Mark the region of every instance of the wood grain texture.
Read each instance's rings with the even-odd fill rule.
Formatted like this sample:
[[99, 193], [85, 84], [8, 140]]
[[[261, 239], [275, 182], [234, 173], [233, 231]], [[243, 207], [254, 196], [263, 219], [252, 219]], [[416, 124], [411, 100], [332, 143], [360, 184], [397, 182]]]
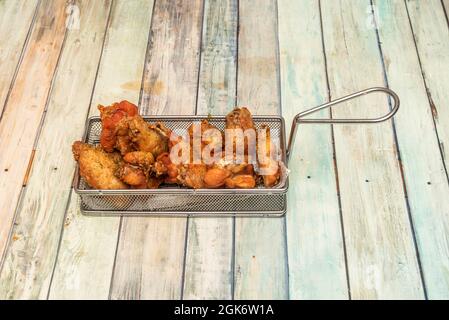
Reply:
[[[238, 105], [248, 106], [253, 114], [280, 114], [279, 81], [278, 77], [277, 14], [276, 2], [273, 0], [255, 1], [240, 1], [239, 13], [240, 11], [238, 66]], [[288, 279], [285, 231], [285, 217], [281, 218], [236, 218], [235, 235], [235, 299], [283, 299], [288, 297]]]
[[[50, 97], [46, 116], [36, 148], [32, 172], [15, 221], [12, 238], [1, 276], [0, 296], [11, 298], [46, 298], [55, 261], [74, 169], [71, 152], [71, 142], [82, 133], [92, 90], [106, 26], [110, 2], [85, 2], [77, 3], [83, 13], [79, 30], [71, 30], [68, 34]], [[70, 127], [66, 124], [70, 118]]]
[[[79, 209], [78, 197], [73, 191], [68, 209], [58, 260], [55, 270], [50, 293], [50, 299], [108, 299], [110, 287], [119, 228], [119, 218], [107, 217], [87, 217], [82, 215]], [[108, 104], [125, 99], [137, 104], [138, 102], [153, 6], [153, 1], [141, 0], [130, 1], [126, 0], [113, 1], [110, 19], [89, 114], [90, 116], [98, 114], [97, 104]], [[80, 131], [77, 138], [81, 137]]]
[[15, 0], [0, 1], [0, 42], [2, 45], [0, 48], [0, 64], [2, 67], [2, 71], [0, 75], [0, 115], [1, 115], [16, 71], [19, 63], [22, 52], [32, 26], [35, 14], [39, 0], [33, 0], [29, 1], [23, 0], [19, 1]]
[[[333, 156], [332, 135], [330, 125], [303, 125], [298, 132], [298, 137], [289, 165], [291, 182], [289, 187], [288, 200], [287, 227], [290, 299], [348, 299], [348, 292], [343, 242]], [[304, 1], [279, 1], [279, 31], [282, 99], [283, 115], [286, 121], [288, 136], [291, 122], [297, 113], [327, 101], [327, 89], [323, 48], [321, 39], [320, 12], [318, 2]], [[330, 112], [326, 110], [319, 115], [313, 115], [329, 118]]]
[[[447, 237], [449, 233], [449, 201], [441, 201], [449, 195], [449, 186], [435, 128], [432, 110], [433, 106], [429, 103], [412, 34], [407, 15], [407, 10], [404, 2], [390, 1], [375, 1], [379, 16], [380, 25], [379, 34], [386, 67], [386, 72], [390, 86], [401, 97], [404, 108], [395, 119], [400, 151], [409, 201], [427, 292], [427, 296], [431, 299], [449, 299], [449, 259], [449, 241]], [[446, 97], [449, 87], [447, 82], [437, 86], [445, 88], [444, 95]], [[445, 63], [435, 56], [436, 60], [431, 63]], [[442, 10], [437, 5], [434, 10]], [[429, 10], [420, 10], [420, 14]]]
[[3, 254], [19, 196], [32, 151], [34, 142], [45, 106], [65, 34], [65, 10], [66, 4], [64, 0], [43, 2], [38, 11], [35, 24], [31, 33], [29, 42], [25, 50], [20, 68], [0, 122], [0, 222], [0, 257]]
[[[196, 102], [203, 3], [202, 1], [179, 1], [170, 2], [156, 1], [152, 23], [150, 45], [144, 79], [144, 88], [141, 109], [141, 114], [194, 114]], [[123, 218], [111, 292], [111, 299], [180, 299], [181, 293], [187, 218]], [[139, 246], [135, 245], [138, 240]]]
[[448, 22], [449, 25], [449, 0], [442, 0], [442, 2], [443, 10], [445, 11], [446, 19]]
[[435, 0], [425, 1], [412, 1], [410, 0], [406, 2], [417, 48], [422, 66], [422, 70], [426, 84], [433, 114], [446, 166], [449, 167], [449, 110], [448, 79], [447, 71], [449, 64], [449, 32], [448, 23], [440, 1]]
[[[203, 30], [197, 114], [226, 114], [235, 107], [236, 81], [238, 4], [236, 0], [219, 1], [215, 0], [205, 0]], [[233, 263], [233, 218], [190, 218], [188, 226], [188, 238], [187, 243], [183, 299], [232, 299]]]
[[[337, 161], [351, 294], [353, 299], [389, 299], [393, 298], [408, 299], [420, 299], [424, 297], [419, 268], [410, 225], [391, 122], [369, 126], [365, 125], [353, 126], [334, 126], [336, 157]], [[371, 23], [370, 1], [322, 1], [322, 16], [331, 95], [335, 98], [367, 87], [384, 85], [383, 73], [375, 30]], [[387, 98], [378, 94], [365, 97], [335, 108], [332, 115], [337, 118], [363, 117], [379, 115], [388, 112]]]

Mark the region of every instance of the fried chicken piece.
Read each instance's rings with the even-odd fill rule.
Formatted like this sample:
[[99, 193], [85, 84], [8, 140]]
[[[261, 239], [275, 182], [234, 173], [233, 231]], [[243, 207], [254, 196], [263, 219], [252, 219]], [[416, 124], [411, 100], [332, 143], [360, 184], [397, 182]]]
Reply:
[[235, 129], [239, 128], [243, 130], [251, 129], [255, 129], [255, 126], [250, 112], [246, 107], [242, 107], [240, 108], [236, 108], [232, 111], [226, 116], [226, 128], [229, 129]]
[[158, 123], [154, 125], [148, 124], [143, 118], [139, 116], [135, 116], [128, 120], [129, 132], [129, 136], [136, 150], [148, 152], [152, 153], [154, 157], [158, 156], [162, 153], [168, 151], [168, 146], [170, 131], [162, 123]]
[[138, 110], [137, 106], [127, 101], [121, 101], [123, 102], [111, 104], [113, 105], [106, 107], [99, 105], [98, 108], [100, 113], [102, 124], [102, 130], [100, 138], [100, 142], [104, 150], [108, 152], [112, 152], [117, 149], [123, 154], [134, 150], [131, 144], [131, 139], [128, 134], [128, 126], [127, 122], [129, 117], [133, 117], [138, 114]]
[[259, 141], [258, 146], [265, 144], [265, 155], [262, 155], [263, 159], [262, 160], [258, 153], [259, 169], [259, 173], [262, 177], [263, 181], [265, 187], [273, 187], [279, 181], [280, 177], [280, 167], [278, 161], [273, 159], [272, 150], [270, 130], [266, 125], [261, 128], [266, 130], [266, 135], [261, 134], [257, 136]]
[[127, 101], [123, 101], [119, 103], [115, 103], [110, 106], [106, 107], [99, 105], [100, 114], [102, 123], [102, 130], [100, 139], [100, 143], [106, 151], [111, 152], [115, 149], [119, 150], [123, 155], [133, 151], [141, 151], [150, 152], [156, 157], [163, 152], [168, 151], [168, 140], [170, 131], [163, 124], [159, 123], [152, 125], [148, 123], [139, 115], [137, 106]]
[[122, 161], [120, 155], [117, 153], [107, 153], [99, 147], [92, 146], [76, 140], [72, 147], [73, 154], [75, 159], [79, 164], [80, 175], [87, 183], [91, 187], [95, 189], [125, 189], [129, 187], [114, 175], [115, 173], [121, 165]]
[[159, 188], [160, 185], [164, 182], [164, 178], [160, 177], [150, 176], [149, 178], [148, 176], [147, 187], [149, 189], [155, 189]]
[[128, 153], [124, 155], [123, 160], [128, 163], [140, 167], [146, 171], [150, 170], [154, 162], [154, 157], [152, 153], [151, 152], [139, 151], [134, 151]]
[[137, 189], [143, 189], [147, 188], [147, 176], [141, 168], [129, 164], [125, 164], [119, 169], [118, 174], [119, 178], [127, 184]]
[[[189, 150], [189, 154], [187, 156], [190, 163], [181, 163], [177, 164], [173, 163], [170, 157], [170, 153], [166, 152], [159, 155], [153, 167], [156, 176], [167, 174], [165, 182], [171, 184], [177, 184], [196, 189], [207, 187], [211, 187], [205, 183], [205, 177], [208, 172], [208, 166], [204, 163], [194, 163], [194, 152], [200, 152], [207, 146], [213, 147], [216, 143], [220, 150], [222, 140], [216, 137], [222, 135], [220, 131], [214, 126], [210, 124], [207, 120], [203, 120], [200, 125], [202, 135], [206, 130], [215, 129], [217, 134], [201, 139], [201, 147], [195, 151], [193, 146], [195, 129], [193, 124], [187, 129], [188, 137], [178, 137], [178, 139], [173, 139], [170, 143], [170, 152], [174, 146], [181, 147], [180, 150]], [[202, 160], [201, 154], [198, 154], [196, 159]], [[212, 182], [212, 176], [210, 172], [208, 178]], [[224, 185], [224, 179], [221, 184]]]
[[230, 171], [225, 168], [221, 167], [216, 167], [209, 169], [206, 173], [204, 177], [204, 182], [206, 187], [209, 188], [217, 188], [221, 187], [226, 184], [225, 183], [226, 179], [228, 179], [232, 174]]
[[189, 164], [186, 168], [186, 169], [183, 173], [180, 178], [184, 185], [191, 188], [197, 189], [204, 188], [205, 184], [204, 180], [207, 170], [207, 169], [206, 165], [202, 164]]
[[[250, 112], [245, 106], [240, 108], [236, 108], [232, 111], [226, 116], [226, 129], [242, 129], [243, 133], [247, 130], [254, 130], [255, 134], [255, 126]], [[237, 146], [244, 145], [244, 151], [246, 155], [248, 154], [249, 142], [246, 136], [237, 135], [233, 137], [233, 149], [237, 151]]]
[[232, 177], [225, 180], [225, 184], [227, 188], [254, 188], [256, 185], [256, 180], [254, 176], [252, 175], [248, 175], [242, 174], [240, 175], [236, 175]]

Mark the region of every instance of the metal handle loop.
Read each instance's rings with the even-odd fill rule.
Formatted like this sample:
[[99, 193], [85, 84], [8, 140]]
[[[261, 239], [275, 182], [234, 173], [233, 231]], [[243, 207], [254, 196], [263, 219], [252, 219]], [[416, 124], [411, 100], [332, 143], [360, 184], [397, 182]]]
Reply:
[[[287, 160], [288, 162], [294, 144], [298, 125], [300, 123], [307, 123], [348, 124], [373, 123], [377, 123], [385, 121], [389, 119], [398, 111], [400, 104], [400, 99], [396, 93], [388, 88], [382, 87], [372, 87], [343, 97], [318, 106], [297, 114], [293, 120], [288, 143], [287, 152]], [[383, 92], [393, 98], [394, 102], [393, 108], [386, 114], [380, 117], [369, 119], [365, 118], [361, 119], [303, 119], [303, 117], [321, 110], [353, 99], [374, 92]]]

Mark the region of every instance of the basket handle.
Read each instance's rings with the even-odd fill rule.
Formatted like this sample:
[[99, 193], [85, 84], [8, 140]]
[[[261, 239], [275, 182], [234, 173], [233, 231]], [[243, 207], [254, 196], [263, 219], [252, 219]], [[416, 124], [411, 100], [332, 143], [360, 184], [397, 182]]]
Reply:
[[[287, 160], [288, 162], [294, 144], [298, 125], [300, 123], [310, 123], [341, 124], [349, 124], [372, 123], [377, 123], [385, 121], [389, 119], [398, 111], [400, 104], [400, 99], [396, 93], [388, 88], [382, 87], [372, 87], [343, 97], [318, 106], [297, 114], [293, 120], [288, 143], [287, 152]], [[353, 99], [374, 92], [382, 92], [393, 98], [394, 102], [394, 107], [386, 114], [380, 117], [376, 118], [348, 119], [302, 119], [304, 117], [321, 110]]]

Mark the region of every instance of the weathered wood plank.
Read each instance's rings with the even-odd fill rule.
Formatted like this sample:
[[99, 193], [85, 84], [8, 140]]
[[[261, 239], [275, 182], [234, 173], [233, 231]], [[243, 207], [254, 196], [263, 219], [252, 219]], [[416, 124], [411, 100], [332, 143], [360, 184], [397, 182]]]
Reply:
[[63, 0], [43, 2], [38, 11], [35, 24], [31, 33], [29, 42], [24, 52], [23, 59], [0, 122], [0, 222], [0, 257], [4, 252], [5, 247], [22, 185], [32, 153], [33, 145], [44, 109], [65, 34], [65, 12], [66, 2]]
[[440, 1], [434, 0], [428, 1], [407, 1], [406, 3], [416, 43], [429, 98], [431, 102], [432, 110], [446, 166], [449, 167], [449, 109], [446, 107], [449, 105], [448, 84], [449, 78], [447, 74], [447, 70], [449, 65], [449, 30], [447, 21]]
[[449, 0], [442, 0], [442, 4], [446, 15], [446, 20], [449, 21]]
[[[418, 299], [424, 296], [406, 203], [391, 122], [370, 126], [334, 126], [336, 153], [348, 265], [351, 294], [354, 299], [373, 298], [407, 298]], [[370, 21], [370, 1], [322, 1], [322, 17], [330, 87], [333, 98], [367, 87], [384, 84], [382, 67], [375, 30], [367, 21]], [[332, 115], [339, 118], [375, 116], [384, 113], [388, 110], [387, 98], [380, 95], [371, 95], [336, 108]]]
[[[59, 254], [50, 292], [50, 299], [108, 299], [119, 228], [119, 219], [110, 217], [102, 218], [98, 217], [92, 218], [84, 216], [80, 213], [77, 195], [72, 192]], [[138, 103], [153, 6], [153, 1], [141, 0], [130, 1], [124, 0], [117, 0], [113, 2], [110, 20], [90, 109], [90, 115], [97, 115], [98, 111], [96, 107], [99, 103], [106, 104], [126, 99], [134, 103]], [[77, 138], [81, 137], [80, 131]]]
[[[0, 295], [9, 298], [46, 298], [55, 261], [74, 169], [74, 164], [71, 154], [71, 142], [82, 133], [103, 41], [110, 2], [84, 2], [76, 3], [83, 13], [80, 17], [80, 29], [69, 31], [61, 58], [49, 101], [47, 113], [36, 148], [32, 172], [15, 221], [12, 238], [1, 277]], [[70, 126], [66, 125], [70, 118]]]
[[[202, 46], [197, 113], [202, 114], [227, 114], [235, 105], [236, 84], [237, 34], [238, 4], [236, 0], [219, 1], [215, 0], [205, 0]], [[183, 299], [232, 299], [233, 263], [233, 218], [192, 218], [189, 219], [185, 269]]]
[[0, 63], [2, 70], [0, 74], [0, 115], [1, 115], [16, 71], [20, 62], [20, 58], [26, 41], [33, 24], [33, 18], [37, 9], [38, 0], [25, 1], [9, 0], [0, 2], [0, 42], [2, 45], [0, 48]]
[[[449, 241], [446, 237], [449, 233], [449, 201], [444, 201], [449, 194], [449, 186], [435, 129], [432, 108], [426, 93], [426, 88], [423, 79], [411, 29], [409, 23], [405, 2], [389, 1], [374, 1], [378, 10], [381, 26], [379, 33], [381, 44], [386, 65], [386, 72], [390, 87], [396, 91], [402, 99], [403, 109], [395, 119], [401, 157], [411, 214], [413, 221], [428, 298], [445, 299], [449, 298], [449, 259]], [[444, 61], [439, 60], [439, 55], [433, 55], [432, 61], [426, 59], [426, 63], [431, 63], [430, 71], [432, 80], [430, 84], [437, 80], [438, 72], [441, 78], [437, 82], [444, 82], [435, 87], [436, 96], [445, 99], [449, 88], [447, 75], [434, 67], [438, 64], [444, 65]], [[416, 19], [442, 28], [440, 41], [449, 40], [447, 28], [444, 24], [436, 24], [429, 20], [438, 20], [427, 15], [432, 13], [430, 3], [436, 4], [434, 10], [441, 10], [441, 6], [435, 1], [428, 1], [427, 4], [422, 3], [421, 10], [414, 12], [421, 17]], [[428, 29], [430, 33], [438, 32], [437, 28], [433, 30]], [[449, 46], [445, 46], [449, 55]], [[440, 17], [440, 21], [444, 21], [444, 17]], [[427, 48], [423, 54], [427, 56]], [[438, 36], [433, 36], [435, 41]], [[444, 88], [444, 92], [438, 91]], [[443, 109], [443, 105], [438, 105]]]
[[[195, 110], [196, 100], [203, 5], [202, 1], [179, 1], [170, 2], [156, 1], [151, 29], [152, 33], [151, 44], [144, 79], [144, 87], [141, 114], [193, 114]], [[121, 231], [111, 292], [111, 298], [116, 299], [132, 298], [151, 299], [180, 298], [181, 294], [187, 218], [124, 218]]]
[[[240, 17], [238, 64], [238, 105], [247, 105], [254, 114], [280, 114], [280, 101], [278, 77], [277, 16], [276, 2], [272, 0], [252, 1], [240, 1]], [[288, 279], [285, 231], [285, 218], [236, 218], [235, 235], [235, 299], [282, 299], [288, 297]]]
[[[291, 183], [289, 187], [288, 199], [287, 228], [289, 273], [289, 290], [291, 299], [348, 299], [348, 293], [344, 251], [335, 172], [334, 167], [332, 138], [330, 125], [301, 126], [294, 151], [291, 155], [289, 166]], [[319, 3], [307, 1], [279, 1], [279, 31], [282, 99], [283, 115], [288, 127], [297, 113], [323, 103], [328, 99], [324, 58], [321, 34]], [[320, 116], [329, 118], [329, 111], [325, 110]], [[287, 128], [287, 136], [291, 128]]]

